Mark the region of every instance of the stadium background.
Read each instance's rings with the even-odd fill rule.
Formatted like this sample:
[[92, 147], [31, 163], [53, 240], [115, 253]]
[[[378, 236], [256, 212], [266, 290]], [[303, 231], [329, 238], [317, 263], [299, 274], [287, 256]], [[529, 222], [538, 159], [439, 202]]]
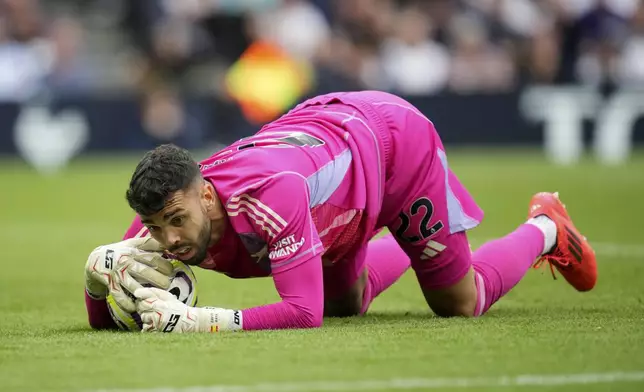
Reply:
[[[544, 140], [545, 113], [536, 114], [538, 103], [526, 97], [533, 87], [554, 86], [560, 91], [583, 91], [595, 105], [582, 117], [587, 142], [592, 142], [596, 116], [616, 94], [635, 90], [634, 101], [644, 100], [638, 90], [644, 83], [644, 8], [638, 0], [549, 0], [541, 1], [519, 0], [344, 0], [243, 0], [138, 0], [3, 0], [0, 30], [0, 120], [4, 131], [0, 133], [0, 153], [24, 153], [40, 143], [67, 151], [42, 135], [56, 133], [77, 142], [75, 151], [117, 151], [146, 149], [163, 142], [173, 142], [192, 149], [226, 144], [249, 134], [305, 97], [325, 92], [361, 89], [387, 90], [406, 96], [435, 122], [447, 144], [538, 145]], [[548, 97], [549, 106], [571, 106], [580, 99], [561, 103]], [[642, 121], [635, 121], [628, 130], [644, 128]], [[643, 131], [637, 131], [633, 139], [644, 141]], [[636, 103], [635, 120], [644, 111]], [[558, 118], [547, 124], [572, 120]]]
[[[203, 391], [464, 389], [482, 390], [641, 391], [644, 378], [644, 307], [644, 239], [642, 227], [644, 185], [644, 88], [644, 1], [631, 0], [40, 0], [0, 0], [0, 225], [0, 391], [66, 391], [132, 388], [137, 391], [166, 391], [205, 384]], [[576, 293], [560, 279], [553, 281], [547, 270], [532, 272], [483, 318], [474, 320], [442, 320], [430, 316], [411, 273], [375, 301], [367, 317], [325, 321], [324, 329], [313, 331], [287, 331], [192, 337], [95, 332], [88, 329], [82, 298], [82, 266], [93, 247], [120, 239], [133, 216], [123, 198], [127, 181], [142, 151], [163, 142], [175, 142], [201, 157], [255, 130], [299, 101], [316, 93], [365, 88], [387, 90], [406, 96], [434, 121], [448, 148], [450, 164], [486, 211], [486, 221], [470, 235], [473, 247], [511, 231], [524, 220], [530, 195], [539, 191], [560, 191], [576, 222], [597, 249], [600, 273], [598, 288], [587, 294]], [[238, 281], [199, 270], [200, 304], [239, 308], [278, 300], [270, 279]]]

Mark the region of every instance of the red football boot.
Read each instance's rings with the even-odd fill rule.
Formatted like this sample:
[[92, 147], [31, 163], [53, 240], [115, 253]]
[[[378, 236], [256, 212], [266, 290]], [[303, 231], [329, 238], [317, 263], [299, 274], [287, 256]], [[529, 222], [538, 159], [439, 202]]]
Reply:
[[535, 195], [532, 199], [530, 205], [529, 218], [545, 215], [555, 223], [557, 228], [557, 242], [553, 249], [539, 258], [533, 266], [538, 269], [545, 261], [549, 263], [553, 275], [556, 279], [553, 265], [565, 279], [578, 291], [589, 291], [595, 286], [597, 278], [596, 256], [594, 251], [585, 237], [575, 227], [564, 205], [559, 199], [558, 193], [551, 193], [543, 192]]

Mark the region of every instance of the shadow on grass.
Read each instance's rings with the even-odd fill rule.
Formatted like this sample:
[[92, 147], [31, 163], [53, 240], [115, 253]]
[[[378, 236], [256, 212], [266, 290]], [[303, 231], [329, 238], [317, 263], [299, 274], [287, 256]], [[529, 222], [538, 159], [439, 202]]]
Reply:
[[[497, 323], [507, 320], [508, 324], [531, 322], [541, 322], [547, 320], [583, 320], [614, 319], [616, 315], [614, 309], [600, 308], [594, 308], [591, 303], [587, 306], [566, 306], [554, 304], [548, 308], [514, 307], [501, 307], [497, 309], [493, 308], [484, 316], [476, 319], [463, 317], [447, 318], [436, 317], [430, 310], [395, 312], [370, 312], [363, 316], [358, 316], [342, 318], [325, 318], [323, 328], [359, 328], [367, 326], [389, 326], [393, 327], [420, 326], [439, 328], [454, 326], [476, 325], [490, 321]], [[100, 336], [107, 336], [111, 335], [115, 337], [132, 332], [117, 330], [94, 330], [85, 324], [69, 324], [60, 326], [44, 327], [40, 329], [0, 329], [2, 340], [10, 340], [16, 338], [66, 338]], [[637, 316], [632, 312], [621, 316], [628, 318]]]
[[492, 319], [496, 322], [506, 320], [510, 321], [539, 320], [545, 318], [554, 319], [582, 319], [608, 317], [614, 317], [615, 313], [614, 309], [600, 308], [594, 308], [591, 303], [587, 306], [566, 306], [554, 304], [548, 308], [514, 307], [507, 307], [493, 308], [487, 313], [481, 317], [477, 318], [458, 317], [448, 318], [439, 317], [429, 310], [425, 311], [403, 312], [369, 312], [363, 316], [356, 316], [344, 318], [325, 318], [325, 325], [345, 325], [352, 324], [361, 325], [384, 324], [419, 323], [442, 324], [456, 323], [461, 324], [470, 322], [475, 323], [483, 322], [487, 319]]
[[335, 317], [325, 317], [324, 322], [325, 327], [332, 326], [345, 326], [354, 325], [358, 326], [363, 325], [389, 325], [413, 323], [433, 323], [442, 320], [430, 312], [422, 312], [389, 312], [385, 313], [381, 312], [370, 312], [365, 315], [339, 318]]

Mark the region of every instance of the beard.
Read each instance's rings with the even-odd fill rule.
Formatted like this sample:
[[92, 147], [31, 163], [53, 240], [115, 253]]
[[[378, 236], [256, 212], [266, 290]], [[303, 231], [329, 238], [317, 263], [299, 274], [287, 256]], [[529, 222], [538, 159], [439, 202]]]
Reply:
[[208, 254], [208, 250], [210, 241], [211, 229], [211, 222], [207, 219], [202, 228], [200, 232], [196, 244], [192, 246], [195, 250], [195, 255], [191, 258], [183, 262], [189, 265], [198, 265], [202, 263], [206, 258]]

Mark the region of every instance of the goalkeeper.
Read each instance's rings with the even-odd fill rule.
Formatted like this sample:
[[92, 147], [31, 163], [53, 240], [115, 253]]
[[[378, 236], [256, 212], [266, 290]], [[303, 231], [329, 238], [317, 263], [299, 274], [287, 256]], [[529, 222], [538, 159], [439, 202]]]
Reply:
[[[111, 326], [104, 299], [108, 290], [116, 292], [115, 301], [139, 313], [146, 331], [198, 332], [320, 327], [324, 316], [351, 316], [365, 313], [373, 299], [395, 282], [411, 265], [429, 307], [439, 316], [480, 316], [520, 281], [533, 264], [548, 262], [579, 292], [593, 289], [597, 276], [595, 256], [586, 238], [579, 234], [557, 194], [539, 193], [532, 199], [527, 222], [505, 237], [487, 243], [472, 253], [466, 232], [480, 224], [484, 214], [450, 168], [445, 151], [434, 125], [411, 104], [395, 96], [380, 92], [333, 93], [307, 100], [251, 137], [239, 141], [197, 164], [185, 150], [166, 144], [146, 153], [135, 169], [125, 196], [137, 215], [122, 243], [96, 249], [88, 261], [87, 304], [91, 326], [102, 328]], [[271, 277], [282, 301], [241, 310], [188, 307], [162, 289], [140, 288], [139, 280], [164, 288], [164, 258], [153, 249], [151, 237], [167, 252], [186, 263], [226, 274], [230, 278]], [[108, 249], [120, 255], [116, 266], [99, 271]], [[394, 233], [370, 242], [378, 230], [385, 227]]]

